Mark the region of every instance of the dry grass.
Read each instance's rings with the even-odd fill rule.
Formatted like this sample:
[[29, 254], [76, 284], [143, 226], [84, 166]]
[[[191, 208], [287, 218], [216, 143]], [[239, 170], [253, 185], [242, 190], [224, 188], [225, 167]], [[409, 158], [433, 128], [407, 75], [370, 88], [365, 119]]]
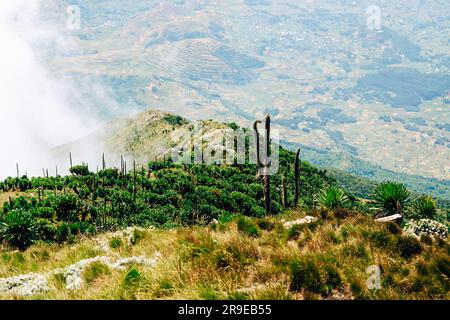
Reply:
[[[161, 230], [148, 230], [136, 245], [128, 245], [125, 239], [110, 251], [109, 255], [123, 257], [143, 255], [149, 257], [156, 252], [161, 252], [161, 258], [155, 267], [131, 266], [124, 271], [109, 270], [99, 266], [89, 271], [88, 280], [81, 290], [67, 290], [62, 280], [54, 277], [49, 284], [57, 290], [31, 298], [36, 299], [448, 299], [450, 286], [449, 277], [449, 243], [441, 241], [430, 245], [413, 240], [401, 234], [392, 234], [384, 224], [375, 224], [372, 219], [358, 214], [345, 218], [336, 218], [331, 215], [316, 224], [297, 228], [296, 233], [282, 228], [282, 220], [294, 220], [304, 214], [297, 212], [291, 212], [286, 215], [264, 219], [252, 219], [251, 223], [258, 226], [258, 235], [247, 234], [235, 221], [214, 226], [185, 228], [167, 231]], [[98, 255], [106, 255], [97, 245], [98, 239], [82, 239], [76, 244], [60, 246], [54, 245], [37, 245], [24, 252], [3, 252], [0, 261], [0, 278], [30, 272], [44, 272]], [[382, 289], [374, 291], [367, 288], [366, 283], [368, 276], [366, 268], [377, 264], [381, 269]], [[7, 295], [6, 299], [19, 298]], [[103, 235], [108, 241], [112, 236]]]

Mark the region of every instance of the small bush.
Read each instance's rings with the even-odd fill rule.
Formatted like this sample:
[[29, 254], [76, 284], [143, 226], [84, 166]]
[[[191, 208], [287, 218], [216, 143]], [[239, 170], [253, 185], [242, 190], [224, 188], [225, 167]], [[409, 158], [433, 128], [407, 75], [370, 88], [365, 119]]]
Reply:
[[0, 239], [4, 240], [7, 244], [20, 250], [24, 250], [31, 246], [38, 236], [36, 225], [36, 221], [34, 217], [29, 213], [25, 211], [21, 210], [14, 210], [9, 213], [4, 220], [0, 225]]
[[391, 248], [394, 244], [394, 240], [393, 236], [389, 234], [385, 231], [374, 231], [367, 234], [367, 237], [372, 243], [375, 247], [385, 249]]
[[327, 208], [331, 210], [335, 210], [336, 208], [343, 207], [348, 203], [348, 198], [343, 190], [335, 186], [330, 186], [328, 187], [323, 189], [319, 196], [319, 203], [322, 207]]
[[342, 280], [338, 270], [335, 266], [330, 263], [317, 261], [311, 257], [291, 262], [290, 271], [291, 276], [290, 283], [290, 290], [296, 292], [304, 290], [320, 294], [329, 294], [334, 289], [338, 287], [342, 284]]
[[155, 292], [155, 296], [159, 298], [171, 295], [174, 289], [174, 287], [171, 282], [167, 279], [162, 279], [159, 283], [158, 287]]
[[386, 225], [387, 230], [392, 234], [400, 234], [402, 233], [402, 229], [401, 228], [397, 223], [393, 222], [388, 222]]
[[87, 266], [83, 273], [83, 277], [84, 281], [88, 284], [90, 284], [96, 280], [98, 278], [105, 275], [109, 275], [111, 273], [109, 267], [103, 263], [98, 261], [96, 261]]
[[122, 240], [120, 240], [122, 239], [118, 237], [114, 237], [110, 240], [109, 244], [110, 248], [115, 249], [120, 248], [123, 244]]
[[70, 238], [71, 234], [70, 226], [66, 223], [63, 223], [57, 227], [56, 234], [56, 239], [58, 243], [62, 243], [66, 241]]
[[344, 219], [355, 215], [355, 213], [351, 210], [346, 208], [338, 207], [334, 209], [333, 214], [335, 218], [340, 219]]
[[297, 239], [304, 230], [307, 229], [307, 224], [297, 224], [290, 227], [287, 232], [287, 236], [289, 240], [292, 240]]
[[404, 184], [392, 182], [388, 181], [380, 184], [375, 190], [373, 197], [374, 203], [377, 209], [378, 209], [379, 215], [383, 216], [394, 215], [392, 214], [402, 213], [409, 203], [410, 199], [409, 200], [410, 194]]
[[420, 241], [425, 244], [428, 245], [432, 245], [433, 241], [431, 237], [427, 235], [421, 235], [420, 237]]
[[259, 228], [266, 231], [270, 231], [274, 229], [275, 228], [275, 224], [272, 222], [266, 219], [260, 218], [262, 219], [258, 219], [257, 223]]
[[141, 240], [145, 238], [146, 234], [145, 231], [137, 229], [134, 229], [130, 239], [130, 243], [133, 245], [135, 245], [141, 241]]
[[436, 204], [432, 197], [428, 196], [423, 196], [413, 201], [410, 210], [407, 211], [406, 216], [409, 219], [434, 219], [437, 213], [437, 209]]
[[450, 278], [450, 258], [447, 256], [439, 256], [434, 258], [434, 264], [438, 270], [448, 278]]
[[128, 289], [130, 288], [134, 288], [138, 287], [143, 279], [143, 277], [139, 271], [134, 267], [133, 267], [128, 270], [122, 282], [123, 287]]
[[74, 167], [70, 168], [70, 173], [72, 173], [74, 175], [82, 176], [86, 176], [90, 175], [90, 173], [89, 169], [87, 165], [78, 165], [76, 166], [72, 166]]
[[237, 220], [237, 225], [238, 231], [242, 233], [250, 236], [257, 237], [260, 235], [260, 232], [257, 225], [249, 218], [248, 217], [240, 216]]
[[422, 247], [419, 241], [419, 240], [412, 236], [400, 236], [397, 238], [397, 242], [395, 247], [397, 252], [404, 258], [406, 259], [410, 259], [411, 258], [422, 251]]
[[320, 275], [320, 269], [313, 260], [309, 259], [303, 259], [305, 260], [295, 261], [291, 264], [290, 269], [291, 278], [290, 283], [290, 290], [296, 292], [300, 291], [303, 289], [307, 289], [315, 292], [319, 290], [321, 282]]

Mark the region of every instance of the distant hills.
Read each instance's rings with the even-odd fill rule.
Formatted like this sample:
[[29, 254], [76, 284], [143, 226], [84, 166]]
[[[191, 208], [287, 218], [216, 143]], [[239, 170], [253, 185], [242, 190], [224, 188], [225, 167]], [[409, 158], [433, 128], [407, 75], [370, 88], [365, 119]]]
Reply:
[[[214, 119], [224, 122], [233, 121], [245, 126], [266, 113], [273, 115], [273, 124], [283, 132], [283, 139], [293, 145], [303, 145], [308, 159], [315, 164], [338, 168], [353, 174], [383, 180], [387, 178], [404, 181], [415, 190], [449, 198], [450, 164], [450, 97], [449, 54], [450, 50], [446, 26], [449, 16], [446, 2], [418, 0], [376, 3], [369, 1], [285, 1], [233, 1], [229, 2], [181, 1], [101, 1], [76, 1], [52, 0], [42, 13], [57, 25], [66, 24], [66, 5], [79, 5], [82, 19], [81, 30], [64, 30], [65, 35], [78, 45], [63, 56], [54, 56], [49, 64], [56, 77], [70, 78], [78, 85], [84, 98], [92, 102], [91, 112], [104, 120], [126, 115], [133, 111], [151, 108], [167, 111], [191, 119]], [[380, 7], [380, 29], [369, 29], [367, 8], [374, 4]], [[80, 105], [74, 98], [74, 108]]]
[[[66, 163], [70, 152], [78, 159], [86, 162], [99, 163], [103, 152], [108, 165], [118, 167], [122, 157], [130, 163], [136, 159], [138, 166], [157, 159], [168, 158], [172, 156], [172, 150], [180, 150], [189, 143], [190, 137], [195, 137], [197, 142], [203, 140], [202, 147], [223, 145], [223, 129], [232, 129], [234, 125], [209, 120], [201, 121], [202, 135], [193, 134], [196, 124], [177, 115], [156, 110], [147, 110], [132, 117], [115, 119], [89, 135], [80, 140], [54, 148], [53, 155], [59, 163]], [[335, 179], [347, 190], [356, 196], [364, 198], [369, 198], [378, 182], [390, 180], [405, 183], [410, 190], [417, 194], [430, 194], [437, 198], [441, 207], [450, 208], [450, 183], [430, 178], [425, 178], [418, 176], [398, 174], [347, 155], [331, 154], [325, 151], [281, 141], [282, 145], [287, 149], [294, 150], [301, 146], [301, 158], [326, 170], [327, 174]]]

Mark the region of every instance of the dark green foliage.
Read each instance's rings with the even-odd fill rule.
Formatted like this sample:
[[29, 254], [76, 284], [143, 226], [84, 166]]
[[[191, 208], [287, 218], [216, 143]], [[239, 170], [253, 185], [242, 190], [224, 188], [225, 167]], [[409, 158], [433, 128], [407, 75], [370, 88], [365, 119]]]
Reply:
[[343, 207], [347, 204], [348, 200], [348, 198], [343, 190], [335, 186], [329, 186], [325, 188], [324, 188], [320, 194], [319, 197], [319, 203], [321, 206], [329, 209], [332, 210]]
[[75, 174], [73, 175], [84, 176], [88, 176], [90, 173], [89, 169], [87, 165], [79, 165], [75, 166], [74, 165], [71, 169], [70, 167], [70, 173]]
[[401, 234], [402, 232], [402, 228], [395, 222], [388, 222], [386, 225], [387, 230], [392, 234]]
[[102, 276], [109, 275], [111, 272], [108, 266], [103, 263], [99, 261], [96, 261], [87, 266], [85, 270], [83, 272], [83, 277], [85, 281], [87, 284], [91, 284], [93, 282], [98, 278]]
[[410, 209], [407, 212], [407, 218], [416, 220], [421, 219], [434, 219], [437, 213], [437, 209], [436, 204], [432, 197], [428, 196], [422, 196], [413, 201]]
[[316, 292], [320, 290], [321, 280], [320, 274], [320, 270], [316, 263], [311, 259], [302, 259], [304, 260], [295, 261], [291, 263], [290, 270], [291, 275], [290, 286], [290, 290], [296, 292], [306, 289]]
[[169, 124], [175, 126], [180, 126], [188, 123], [189, 122], [180, 116], [176, 115], [166, 115], [164, 118], [165, 121]]
[[[13, 211], [21, 210], [37, 221], [36, 238], [48, 242], [75, 241], [75, 236], [113, 230], [132, 225], [145, 227], [152, 226], [171, 228], [196, 224], [208, 224], [217, 218], [221, 224], [226, 223], [240, 215], [262, 218], [265, 214], [264, 185], [254, 177], [259, 167], [252, 164], [224, 165], [178, 164], [168, 160], [150, 162], [145, 169], [127, 173], [114, 169], [105, 169], [92, 174], [86, 165], [72, 167], [72, 175], [64, 177], [9, 178], [0, 183], [0, 189], [7, 191], [17, 190], [19, 183], [24, 192], [31, 191], [25, 196], [13, 198], [2, 205], [3, 216], [2, 221]], [[337, 190], [335, 181], [327, 177], [326, 172], [298, 160], [299, 169], [302, 173], [300, 177], [299, 204], [306, 208], [312, 207], [319, 191], [328, 185], [330, 190]], [[280, 171], [270, 177], [272, 186], [280, 186], [284, 177], [288, 203], [293, 203], [295, 196], [295, 173], [292, 167], [295, 162], [296, 154], [282, 148], [279, 155]], [[270, 188], [271, 214], [281, 213], [283, 200], [277, 188]], [[273, 227], [266, 219], [253, 226], [245, 226], [241, 220], [242, 231], [248, 234], [257, 235], [261, 229], [268, 230]], [[338, 201], [331, 201], [330, 205], [337, 212], [343, 211], [337, 205], [343, 205], [343, 200], [337, 197]]]
[[397, 213], [402, 214], [409, 203], [410, 194], [406, 187], [402, 183], [388, 182], [384, 182], [377, 187], [373, 196], [374, 202], [380, 216], [392, 215]]
[[399, 255], [406, 259], [410, 259], [411, 258], [422, 251], [422, 247], [420, 241], [416, 238], [412, 236], [407, 235], [405, 236], [399, 236], [396, 243], [395, 248]]
[[38, 232], [36, 226], [36, 221], [34, 217], [29, 213], [23, 210], [14, 210], [9, 212], [3, 220], [0, 225], [0, 238], [7, 243], [12, 247], [18, 248], [20, 250], [25, 250], [36, 240], [38, 236]]
[[272, 230], [275, 228], [275, 224], [268, 220], [263, 218], [260, 218], [262, 219], [257, 220], [258, 227], [263, 230], [267, 231], [271, 231]]
[[334, 289], [340, 286], [342, 282], [338, 269], [331, 263], [324, 261], [320, 261], [312, 256], [310, 257], [305, 257], [299, 260], [292, 262], [290, 266], [290, 272], [291, 276], [290, 283], [290, 290], [296, 292], [304, 290], [314, 293], [323, 294], [329, 294]]
[[117, 237], [114, 237], [110, 240], [109, 245], [112, 249], [116, 249], [121, 247], [123, 244], [122, 240], [121, 239]]
[[259, 236], [260, 232], [258, 227], [252, 220], [248, 218], [243, 216], [239, 216], [236, 221], [237, 221], [237, 226], [238, 230], [244, 234], [255, 237]]
[[133, 267], [129, 269], [124, 278], [122, 284], [125, 288], [134, 288], [138, 287], [141, 282], [143, 279], [143, 278], [140, 272], [134, 267]]

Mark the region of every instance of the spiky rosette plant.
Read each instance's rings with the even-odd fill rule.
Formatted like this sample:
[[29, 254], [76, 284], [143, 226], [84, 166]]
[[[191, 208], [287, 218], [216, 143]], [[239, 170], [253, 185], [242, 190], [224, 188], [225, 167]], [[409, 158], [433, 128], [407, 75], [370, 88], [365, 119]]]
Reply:
[[333, 210], [337, 208], [340, 208], [345, 207], [348, 201], [348, 197], [347, 196], [343, 190], [335, 186], [328, 186], [323, 189], [319, 195], [319, 197], [318, 201], [321, 206], [328, 209]]
[[410, 219], [434, 219], [437, 213], [437, 209], [436, 204], [434, 200], [431, 196], [423, 196], [414, 200], [410, 208], [407, 213], [407, 217]]
[[37, 236], [37, 230], [35, 218], [29, 213], [23, 210], [14, 210], [6, 215], [5, 219], [1, 222], [0, 227], [0, 238], [12, 247], [17, 248], [20, 250], [25, 250], [36, 240]]
[[386, 216], [395, 214], [399, 214], [403, 215], [405, 208], [409, 205], [410, 199], [410, 193], [407, 189], [403, 184], [388, 181], [380, 184], [375, 190], [373, 197], [373, 202], [378, 211], [377, 216]]

